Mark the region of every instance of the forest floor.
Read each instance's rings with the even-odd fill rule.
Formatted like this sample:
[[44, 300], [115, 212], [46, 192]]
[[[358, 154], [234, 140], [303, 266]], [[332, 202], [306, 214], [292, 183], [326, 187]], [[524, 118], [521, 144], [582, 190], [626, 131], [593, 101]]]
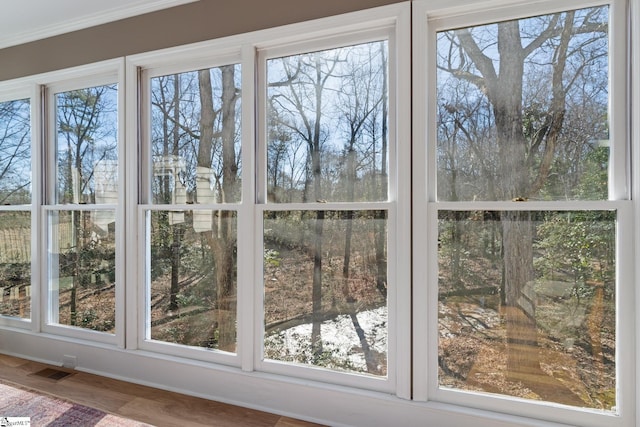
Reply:
[[[438, 305], [439, 331], [439, 385], [446, 388], [491, 393], [607, 411], [615, 411], [616, 401], [615, 329], [610, 325], [615, 325], [614, 301], [606, 300], [598, 307], [593, 298], [576, 296], [571, 280], [561, 277], [551, 281], [538, 278], [534, 287], [536, 297], [537, 345], [523, 353], [540, 368], [525, 374], [509, 372], [507, 362], [509, 350], [506, 337], [506, 320], [498, 286], [486, 287], [486, 283], [500, 283], [499, 268], [488, 263], [485, 257], [468, 257], [462, 267], [463, 272], [453, 282], [451, 265], [440, 261], [440, 300]], [[457, 283], [447, 287], [446, 283]]]
[[[439, 329], [439, 385], [444, 388], [491, 393], [607, 411], [612, 411], [616, 404], [615, 323], [614, 302], [607, 300], [596, 325], [597, 333], [593, 334], [594, 300], [571, 295], [569, 283], [542, 281], [536, 286], [538, 327], [537, 346], [533, 353], [539, 360], [540, 371], [516, 378], [509, 374], [507, 367], [506, 325], [498, 287], [488, 288], [486, 283], [500, 283], [493, 266], [467, 261], [465, 274], [454, 288], [441, 285], [438, 307]], [[323, 326], [326, 336], [348, 335], [348, 342], [341, 341], [329, 356], [335, 359], [332, 366], [366, 372], [363, 344], [370, 346], [370, 356], [375, 357], [377, 375], [386, 374], [386, 321], [385, 300], [376, 288], [373, 274], [375, 259], [354, 253], [349, 279], [342, 278], [343, 265], [341, 256], [326, 257], [323, 266]], [[265, 328], [274, 343], [268, 350], [271, 358], [309, 363], [305, 355], [291, 356], [291, 351], [308, 352], [308, 344], [294, 351], [284, 340], [310, 341], [305, 330], [311, 325], [313, 263], [309, 253], [292, 247], [277, 247], [272, 260], [265, 262]], [[169, 275], [153, 282], [152, 339], [183, 344], [215, 348], [216, 310], [212, 308], [211, 300], [197, 293], [206, 287], [197, 276], [182, 277], [181, 304], [178, 310], [169, 310]], [[76, 326], [114, 333], [114, 285], [93, 284], [78, 291]], [[60, 296], [60, 324], [70, 324], [70, 289], [62, 282]], [[441, 283], [450, 283], [451, 271], [445, 262], [440, 267]], [[361, 337], [354, 322], [360, 323]]]

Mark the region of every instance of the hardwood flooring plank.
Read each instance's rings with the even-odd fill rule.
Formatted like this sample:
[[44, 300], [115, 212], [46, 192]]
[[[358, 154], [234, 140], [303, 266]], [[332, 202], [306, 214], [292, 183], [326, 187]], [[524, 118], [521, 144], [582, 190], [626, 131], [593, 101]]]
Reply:
[[163, 402], [142, 398], [138, 398], [119, 409], [119, 414], [137, 419], [145, 415], [154, 415], [144, 422], [166, 426], [174, 426], [178, 427], [186, 425], [197, 427], [228, 427], [241, 425], [248, 427], [271, 427], [275, 426], [280, 417], [272, 414], [204, 400], [202, 402], [194, 401], [186, 406], [182, 403], [174, 402]]
[[285, 417], [280, 417], [280, 418], [274, 427], [316, 427], [321, 425], [314, 423], [312, 423], [296, 419]]
[[[321, 425], [264, 412], [144, 386], [87, 373], [67, 369], [0, 354], [0, 379], [47, 393], [110, 413], [130, 418], [142, 422], [161, 427], [294, 427], [317, 427]], [[36, 375], [36, 373], [47, 368], [74, 373], [58, 380]]]
[[21, 359], [11, 356], [2, 355], [2, 357], [0, 357], [0, 366], [6, 366], [14, 368], [24, 364], [27, 362], [23, 359]]

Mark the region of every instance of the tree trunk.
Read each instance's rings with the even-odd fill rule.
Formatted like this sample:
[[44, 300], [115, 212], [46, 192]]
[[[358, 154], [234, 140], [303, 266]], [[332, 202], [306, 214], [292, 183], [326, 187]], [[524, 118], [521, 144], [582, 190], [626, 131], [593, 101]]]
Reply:
[[[318, 362], [323, 352], [321, 333], [322, 295], [322, 263], [323, 231], [325, 212], [322, 210], [317, 210], [316, 217], [314, 240], [314, 260], [312, 290], [312, 309], [313, 315], [311, 345], [314, 362]], [[322, 197], [321, 151], [320, 140], [322, 113], [322, 93], [324, 85], [322, 74], [322, 66], [320, 57], [317, 54], [314, 59], [316, 75], [315, 84], [315, 96], [316, 104], [313, 130], [309, 146], [311, 153], [311, 166], [313, 177], [313, 185], [315, 201], [319, 201]]]
[[[323, 230], [325, 215], [325, 210], [317, 210], [314, 230], [313, 274], [312, 289], [312, 311], [313, 315], [311, 343], [312, 349], [312, 353], [316, 362], [319, 360], [323, 352], [323, 348], [321, 336], [322, 310], [322, 266]], [[314, 180], [314, 194], [318, 199], [321, 195], [320, 153], [319, 147], [312, 152], [312, 165]]]
[[[231, 352], [236, 350], [236, 315], [235, 242], [236, 242], [233, 211], [219, 210], [216, 230], [207, 232], [207, 240], [213, 253], [216, 283], [216, 290], [218, 349]], [[227, 199], [236, 197], [237, 175], [237, 166], [235, 154], [235, 107], [237, 100], [235, 84], [235, 69], [232, 65], [221, 67], [222, 77], [222, 104], [220, 113], [222, 117], [222, 128], [220, 133], [222, 141], [222, 185], [218, 196], [218, 203], [226, 203]], [[198, 73], [201, 105], [201, 120], [200, 127], [201, 135], [198, 153], [198, 166], [210, 168], [214, 133], [214, 121], [216, 114], [214, 109], [210, 70], [203, 70]]]
[[[218, 240], [221, 247], [216, 252], [217, 297], [219, 306], [218, 315], [219, 339], [219, 349], [227, 351], [235, 351], [236, 343], [236, 287], [234, 259], [236, 237], [232, 225], [234, 218], [232, 211], [220, 211], [219, 216], [222, 227], [218, 231]], [[235, 84], [235, 69], [232, 65], [222, 67], [222, 114], [223, 174], [223, 190], [221, 203], [227, 202], [226, 197], [234, 201], [236, 196], [237, 167], [235, 151], [236, 114], [235, 107], [237, 99]]]
[[365, 333], [360, 324], [355, 313], [351, 313], [350, 316], [353, 325], [360, 342], [363, 352], [367, 368], [367, 372], [371, 374], [378, 374], [380, 370], [378, 368], [373, 351], [372, 351], [366, 338]]
[[[171, 258], [171, 273], [170, 296], [169, 310], [174, 311], [178, 309], [179, 278], [180, 262], [181, 238], [180, 225], [176, 224], [169, 224], [172, 229], [172, 242], [170, 254]], [[174, 77], [173, 120], [173, 139], [172, 154], [176, 159], [179, 154], [179, 140], [180, 136], [178, 123], [180, 122], [180, 75], [176, 74]], [[176, 195], [178, 175], [174, 169], [173, 173], [175, 182], [173, 188], [174, 195]]]
[[[354, 211], [348, 210], [343, 213], [343, 217], [345, 222], [345, 242], [343, 262], [343, 286], [342, 291], [345, 301], [354, 303], [354, 299], [351, 297], [349, 288], [350, 270], [350, 265], [351, 245], [353, 230]], [[355, 158], [356, 154], [354, 149], [355, 135], [352, 136], [347, 154], [347, 201], [353, 202], [354, 200], [356, 174], [355, 165]]]
[[[533, 294], [533, 233], [530, 213], [521, 211], [504, 211], [501, 215], [503, 235], [503, 252], [505, 295], [505, 310], [507, 345], [507, 376], [515, 377], [540, 371], [539, 354], [537, 338], [537, 324], [535, 316], [535, 298]], [[524, 53], [521, 43], [519, 25], [517, 21], [502, 22], [498, 27], [498, 47], [501, 58], [510, 58], [500, 62], [500, 76], [490, 84], [489, 97], [493, 106], [501, 168], [499, 179], [501, 183], [501, 197], [505, 200], [524, 198], [529, 196], [530, 177], [526, 162], [527, 156], [527, 145], [523, 130], [523, 120], [522, 103], [524, 68]]]
[[[375, 255], [377, 272], [376, 273], [376, 287], [380, 293], [386, 298], [387, 294], [387, 258], [386, 254], [387, 226], [387, 212], [384, 210], [376, 210], [374, 213], [374, 235]], [[383, 85], [382, 89], [381, 146], [381, 160], [380, 181], [379, 186], [382, 190], [381, 199], [387, 194], [387, 161], [388, 139], [388, 126], [387, 122], [388, 110], [388, 105], [387, 60], [385, 54], [384, 44], [381, 42], [380, 46], [382, 58]]]
[[323, 352], [323, 348], [321, 334], [322, 312], [322, 244], [323, 229], [325, 214], [323, 210], [316, 211], [316, 218], [314, 232], [314, 257], [313, 272], [312, 295], [312, 330], [311, 343], [314, 360], [317, 363]]
[[[525, 82], [524, 70], [526, 58], [556, 35], [561, 14], [554, 15], [538, 37], [525, 40], [531, 44], [523, 47], [518, 20], [497, 23], [497, 41], [498, 57], [491, 58], [477, 45], [468, 29], [456, 30], [460, 44], [482, 77], [463, 72], [458, 76], [474, 84], [486, 95], [492, 106], [496, 130], [495, 138], [498, 150], [499, 167], [495, 179], [497, 186], [495, 199], [524, 201], [537, 195], [548, 179], [565, 116], [566, 90], [564, 72], [569, 52], [569, 43], [576, 30], [574, 26], [575, 12], [566, 12], [558, 44], [554, 48], [552, 68], [552, 98], [543, 126], [538, 132], [539, 140], [527, 140], [524, 129], [523, 89]], [[508, 362], [507, 367], [509, 376], [515, 377], [540, 371], [539, 353], [535, 312], [533, 253], [533, 228], [530, 212], [514, 211], [501, 212], [503, 271], [501, 294], [505, 308]]]
[[174, 311], [178, 309], [178, 305], [179, 281], [180, 259], [180, 248], [181, 246], [180, 241], [181, 239], [179, 225], [175, 224], [170, 226], [173, 228], [172, 236], [173, 242], [170, 249], [171, 263], [171, 274], [170, 295], [169, 310]]
[[504, 211], [502, 215], [504, 258], [505, 309], [507, 348], [507, 375], [515, 379], [522, 379], [522, 375], [532, 375], [540, 372], [539, 353], [537, 337], [537, 326], [535, 314], [535, 301], [533, 265], [533, 233], [530, 212], [516, 211]]

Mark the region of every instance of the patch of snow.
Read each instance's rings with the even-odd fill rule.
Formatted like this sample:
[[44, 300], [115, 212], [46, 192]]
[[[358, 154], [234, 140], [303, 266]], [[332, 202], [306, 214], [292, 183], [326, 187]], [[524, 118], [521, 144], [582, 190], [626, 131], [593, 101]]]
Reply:
[[[321, 335], [323, 347], [323, 351], [328, 357], [326, 365], [330, 367], [360, 372], [366, 372], [367, 368], [360, 341], [350, 315], [339, 315], [334, 319], [321, 323]], [[265, 338], [265, 352], [271, 359], [304, 363], [311, 363], [311, 340], [312, 324], [308, 323], [290, 328], [273, 334]], [[388, 311], [386, 306], [375, 309], [356, 313], [357, 320], [364, 333], [371, 351], [386, 354], [388, 333], [387, 328]]]

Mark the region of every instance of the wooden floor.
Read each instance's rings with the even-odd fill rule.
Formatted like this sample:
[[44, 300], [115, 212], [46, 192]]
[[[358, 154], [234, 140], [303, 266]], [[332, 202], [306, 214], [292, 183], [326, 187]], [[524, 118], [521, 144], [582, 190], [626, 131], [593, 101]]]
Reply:
[[[273, 414], [220, 403], [120, 381], [86, 373], [68, 370], [0, 354], [0, 379], [28, 387], [107, 412], [157, 426], [188, 426], [201, 427], [236, 426], [277, 427], [309, 427], [318, 425]], [[56, 373], [62, 370], [73, 374], [57, 380], [42, 375], [42, 371], [47, 368], [54, 369]]]

